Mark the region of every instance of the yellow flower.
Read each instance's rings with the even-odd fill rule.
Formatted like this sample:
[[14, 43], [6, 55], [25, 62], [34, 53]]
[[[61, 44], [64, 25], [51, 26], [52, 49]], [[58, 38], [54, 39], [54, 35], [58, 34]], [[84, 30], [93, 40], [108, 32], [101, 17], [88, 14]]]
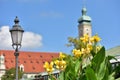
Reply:
[[87, 49], [88, 47], [91, 51], [93, 48], [92, 44], [87, 44]]
[[66, 57], [61, 51], [59, 54], [59, 58], [62, 59], [64, 59]]
[[82, 54], [85, 54], [85, 50], [86, 49], [82, 48], [81, 49]]
[[87, 34], [83, 34], [85, 35], [79, 39], [84, 43], [88, 42], [89, 40], [89, 36]]
[[75, 57], [79, 58], [82, 54], [80, 50], [74, 49], [73, 49], [72, 53], [73, 53]]
[[91, 48], [86, 47], [88, 48], [82, 48], [81, 50], [82, 54], [89, 54], [91, 50], [89, 49]]
[[92, 43], [94, 43], [94, 38], [92, 36], [90, 39], [91, 44]]
[[88, 34], [84, 34], [84, 37], [88, 39], [89, 38]]
[[90, 41], [93, 43], [94, 42], [98, 42], [102, 39], [97, 35], [93, 36], [91, 39], [90, 37]]
[[62, 60], [61, 61], [57, 60], [55, 61], [56, 67], [56, 68], [60, 70], [64, 70], [66, 67], [66, 61]]
[[89, 54], [91, 50], [89, 49], [91, 48], [86, 48], [86, 54]]
[[94, 37], [93, 35], [95, 42], [99, 42], [101, 39], [99, 36], [95, 35]]
[[50, 73], [55, 69], [53, 67], [54, 63], [52, 62], [50, 62], [50, 64], [47, 62], [45, 62], [44, 66], [43, 66], [49, 74]]
[[101, 49], [101, 46], [97, 46], [97, 48], [96, 46], [97, 52]]

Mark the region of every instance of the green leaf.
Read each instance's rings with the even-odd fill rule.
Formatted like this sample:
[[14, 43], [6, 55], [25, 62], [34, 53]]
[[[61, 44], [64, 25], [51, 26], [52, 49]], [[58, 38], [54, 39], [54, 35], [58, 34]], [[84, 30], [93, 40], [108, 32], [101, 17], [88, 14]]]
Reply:
[[118, 79], [114, 79], [116, 80], [120, 80], [120, 78], [116, 78]]
[[81, 61], [77, 60], [75, 62], [75, 73], [79, 73], [78, 72], [80, 69]]
[[64, 72], [61, 72], [58, 80], [64, 80]]
[[108, 80], [115, 80], [114, 75], [115, 75], [114, 71], [112, 74], [108, 76]]
[[105, 48], [103, 46], [100, 51], [93, 57], [92, 62], [92, 66], [96, 73], [97, 71], [98, 73], [99, 67], [100, 69], [100, 64], [104, 61], [105, 57]]
[[105, 62], [105, 59], [101, 64], [97, 74], [97, 80], [102, 80], [104, 77], [106, 72], [106, 68], [107, 66]]
[[89, 67], [87, 67], [85, 71], [87, 79], [88, 80], [97, 80], [95, 73], [93, 69]]

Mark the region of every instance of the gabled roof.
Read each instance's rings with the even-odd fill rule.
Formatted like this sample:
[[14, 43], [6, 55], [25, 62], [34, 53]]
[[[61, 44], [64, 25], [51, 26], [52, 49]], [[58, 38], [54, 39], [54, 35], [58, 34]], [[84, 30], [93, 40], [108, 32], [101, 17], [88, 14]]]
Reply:
[[115, 56], [120, 56], [120, 46], [116, 46], [116, 47], [111, 48], [106, 51], [107, 56], [108, 55]]
[[[20, 51], [19, 57], [17, 58], [19, 58], [18, 61], [18, 65], [19, 65], [23, 64], [24, 66], [24, 72], [27, 73], [35, 73], [44, 72], [44, 70], [43, 65], [45, 61], [46, 61], [50, 62], [53, 58], [57, 58], [59, 54], [54, 52], [30, 52]], [[15, 67], [15, 60], [14, 51], [10, 50], [0, 50], [0, 56], [2, 53], [5, 57], [5, 65], [6, 69], [11, 69], [9, 68]]]

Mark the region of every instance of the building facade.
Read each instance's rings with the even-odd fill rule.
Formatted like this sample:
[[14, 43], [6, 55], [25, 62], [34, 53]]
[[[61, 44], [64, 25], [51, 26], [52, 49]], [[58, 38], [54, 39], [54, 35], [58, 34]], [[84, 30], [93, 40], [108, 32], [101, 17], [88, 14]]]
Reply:
[[[60, 55], [58, 53], [52, 52], [30, 52], [20, 51], [19, 59], [18, 61], [19, 69], [24, 72], [23, 78], [26, 79], [35, 77], [36, 75], [42, 73], [41, 75], [44, 75], [45, 73], [45, 71], [43, 67], [43, 65], [47, 60], [48, 62], [52, 61], [52, 59], [56, 58]], [[5, 74], [5, 70], [9, 70], [11, 68], [15, 68], [15, 60], [14, 51], [8, 50], [0, 50], [0, 80], [2, 76], [3, 75]]]

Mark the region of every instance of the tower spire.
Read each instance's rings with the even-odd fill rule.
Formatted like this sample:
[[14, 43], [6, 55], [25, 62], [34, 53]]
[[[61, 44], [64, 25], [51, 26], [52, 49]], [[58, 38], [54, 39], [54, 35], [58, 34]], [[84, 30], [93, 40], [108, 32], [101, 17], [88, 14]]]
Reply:
[[86, 0], [83, 0], [83, 7], [86, 7]]
[[86, 0], [83, 0], [83, 4], [84, 2], [83, 6], [82, 11], [81, 9], [82, 15], [78, 20], [79, 25], [78, 26], [79, 33], [79, 37], [81, 37], [85, 34], [89, 35], [91, 38], [92, 33], [91, 24], [91, 16], [90, 18], [87, 14], [87, 10], [85, 6], [86, 2]]

